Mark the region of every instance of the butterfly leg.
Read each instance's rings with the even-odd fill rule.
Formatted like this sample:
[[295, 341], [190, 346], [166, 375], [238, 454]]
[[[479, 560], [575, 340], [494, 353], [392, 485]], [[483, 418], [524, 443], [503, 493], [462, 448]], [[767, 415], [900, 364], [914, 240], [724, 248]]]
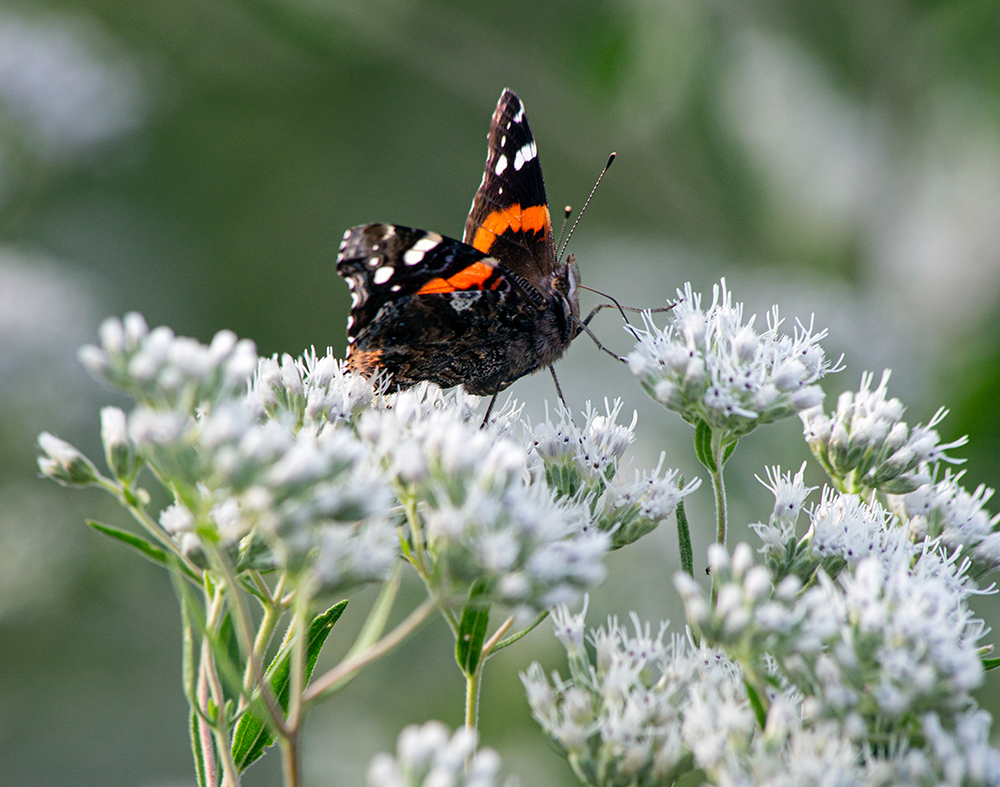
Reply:
[[582, 321], [576, 320], [578, 327], [590, 337], [598, 348], [620, 362], [625, 363], [626, 359], [618, 355], [604, 346], [597, 338], [595, 334], [590, 330], [587, 324], [598, 310], [598, 306], [590, 315], [586, 320]]
[[549, 369], [557, 391], [557, 395], [565, 408], [567, 412], [569, 412], [569, 408], [562, 391], [553, 366], [549, 365]]
[[486, 410], [483, 420], [480, 427], [481, 429], [486, 427], [488, 423], [491, 412], [498, 396], [498, 393], [495, 393], [491, 398]]

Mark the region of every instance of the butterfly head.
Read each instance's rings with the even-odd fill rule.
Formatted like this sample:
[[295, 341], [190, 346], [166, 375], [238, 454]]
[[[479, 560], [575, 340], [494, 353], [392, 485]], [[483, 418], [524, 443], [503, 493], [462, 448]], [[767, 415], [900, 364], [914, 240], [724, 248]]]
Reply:
[[580, 277], [574, 255], [570, 254], [566, 257], [565, 264], [555, 270], [552, 276], [552, 289], [562, 308], [562, 317], [561, 324], [564, 343], [569, 343], [579, 332], [579, 289]]

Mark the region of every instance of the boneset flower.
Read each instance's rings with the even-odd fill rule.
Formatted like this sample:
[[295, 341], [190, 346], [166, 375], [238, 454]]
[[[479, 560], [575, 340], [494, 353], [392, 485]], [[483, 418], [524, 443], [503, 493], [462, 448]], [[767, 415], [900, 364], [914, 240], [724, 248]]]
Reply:
[[469, 728], [461, 728], [449, 737], [448, 731], [441, 722], [432, 721], [419, 726], [414, 725], [404, 729], [398, 739], [396, 757], [383, 753], [374, 757], [368, 769], [367, 780], [369, 787], [492, 787], [497, 784], [500, 759], [494, 750], [486, 748], [476, 751], [477, 734]]
[[791, 336], [778, 332], [782, 323], [775, 308], [768, 314], [766, 330], [758, 335], [753, 326], [754, 317], [744, 324], [742, 304], [734, 304], [724, 280], [714, 287], [711, 307], [702, 311], [700, 294], [694, 293], [689, 283], [677, 293], [679, 299], [671, 313], [673, 322], [664, 329], [657, 328], [649, 314], [644, 315], [645, 328], [639, 331], [639, 342], [627, 358], [630, 368], [649, 395], [693, 424], [704, 422], [735, 440], [759, 426], [791, 415], [822, 402], [823, 394], [817, 383], [825, 374], [840, 370], [827, 360], [819, 342], [826, 337], [826, 330], [814, 333], [811, 326], [798, 325]]
[[942, 445], [934, 427], [940, 423], [948, 412], [940, 408], [926, 426], [918, 425], [910, 429], [902, 419], [905, 409], [897, 398], [887, 398], [887, 384], [891, 373], [887, 369], [875, 391], [871, 390], [873, 376], [869, 373], [863, 375], [858, 393], [845, 392], [839, 397], [836, 412], [827, 416], [818, 405], [801, 413], [805, 436], [813, 453], [842, 490], [854, 492], [876, 490], [891, 494], [902, 494], [913, 491], [930, 480], [926, 466], [938, 462], [960, 463], [965, 460], [950, 457], [944, 452], [966, 444], [967, 437]]

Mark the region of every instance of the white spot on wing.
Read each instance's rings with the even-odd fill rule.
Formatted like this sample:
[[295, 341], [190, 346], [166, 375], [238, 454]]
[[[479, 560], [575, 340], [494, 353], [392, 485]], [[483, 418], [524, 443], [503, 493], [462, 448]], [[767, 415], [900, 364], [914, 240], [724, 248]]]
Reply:
[[404, 253], [403, 258], [404, 264], [411, 266], [419, 264], [423, 259], [426, 253], [437, 247], [442, 240], [442, 236], [436, 233], [429, 233], [414, 243], [412, 247]]
[[342, 242], [346, 242], [349, 238], [351, 235], [352, 231], [353, 230], [349, 229], [344, 232], [344, 233], [342, 237]]
[[533, 140], [525, 145], [516, 153], [514, 164], [514, 168], [518, 171], [528, 162], [534, 159], [537, 154], [535, 142]]
[[453, 310], [460, 313], [473, 307], [483, 294], [481, 291], [465, 291], [463, 292], [455, 292], [450, 294], [448, 302]]
[[368, 259], [367, 263], [369, 267], [374, 268], [378, 267], [382, 261], [380, 256], [372, 256]]
[[519, 104], [517, 113], [513, 116], [513, 122], [520, 124], [524, 119], [524, 111], [523, 104]]
[[377, 285], [381, 285], [387, 282], [394, 274], [394, 269], [390, 266], [384, 266], [378, 268], [373, 275], [373, 282]]
[[495, 173], [498, 177], [507, 169], [508, 161], [506, 155], [501, 154], [497, 160], [495, 167]]

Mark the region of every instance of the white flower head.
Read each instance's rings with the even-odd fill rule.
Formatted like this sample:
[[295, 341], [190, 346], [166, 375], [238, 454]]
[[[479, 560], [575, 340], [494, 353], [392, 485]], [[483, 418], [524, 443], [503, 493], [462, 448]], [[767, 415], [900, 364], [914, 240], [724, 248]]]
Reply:
[[797, 325], [791, 336], [779, 332], [782, 323], [775, 308], [768, 314], [767, 327], [762, 333], [756, 333], [753, 316], [744, 324], [742, 304], [734, 304], [724, 280], [713, 288], [713, 302], [706, 311], [701, 308], [701, 295], [694, 293], [690, 284], [678, 292], [679, 300], [672, 312], [672, 323], [664, 329], [657, 328], [649, 314], [644, 314], [645, 328], [639, 332], [639, 341], [627, 360], [632, 371], [649, 394], [694, 425], [702, 421], [736, 439], [757, 427], [794, 414], [823, 400], [818, 381], [828, 373], [840, 370], [828, 361], [819, 343], [826, 337], [826, 330], [814, 332], [812, 326]]
[[666, 453], [661, 453], [657, 466], [651, 471], [641, 474], [637, 470], [632, 481], [626, 481], [623, 473], [616, 476], [609, 486], [604, 496], [604, 511], [598, 526], [612, 535], [613, 546], [617, 548], [634, 542], [657, 527], [660, 522], [672, 515], [683, 498], [700, 488], [701, 478], [695, 478], [681, 485], [678, 470], [662, 470]]
[[845, 392], [839, 397], [836, 411], [830, 415], [824, 414], [819, 406], [811, 408], [800, 413], [804, 426], [804, 433], [812, 451], [832, 478], [851, 491], [876, 490], [892, 494], [902, 494], [913, 491], [931, 480], [926, 467], [937, 462], [961, 463], [965, 460], [950, 457], [945, 453], [968, 442], [966, 437], [942, 445], [935, 429], [948, 412], [942, 408], [938, 410], [926, 426], [918, 425], [910, 429], [902, 419], [905, 409], [899, 400], [887, 397], [887, 386], [891, 371], [885, 370], [878, 386], [872, 391], [873, 374], [863, 374], [859, 392]]
[[97, 480], [99, 475], [94, 464], [78, 450], [67, 442], [47, 432], [42, 432], [38, 438], [38, 443], [44, 454], [38, 458], [38, 466], [42, 474], [66, 486], [78, 486], [87, 485]]
[[140, 314], [130, 313], [122, 321], [110, 317], [100, 328], [101, 347], [87, 346], [81, 350], [80, 359], [93, 375], [132, 396], [147, 406], [157, 409], [174, 409], [192, 413], [202, 405], [223, 399], [241, 397], [257, 363], [255, 346], [248, 340], [239, 340], [229, 331], [220, 331], [209, 346], [190, 338], [175, 336], [172, 330], [164, 326], [149, 330]]
[[547, 479], [562, 495], [570, 497], [584, 490], [600, 493], [616, 474], [620, 458], [634, 439], [634, 430], [638, 415], [634, 411], [631, 421], [627, 426], [616, 422], [622, 408], [622, 400], [616, 399], [613, 404], [605, 400], [603, 414], [588, 401], [585, 406], [583, 426], [577, 426], [566, 408], [560, 403], [557, 408], [555, 421], [546, 413], [546, 420], [527, 427], [529, 439], [536, 455], [544, 465]]
[[1000, 514], [991, 514], [985, 507], [993, 496], [994, 490], [983, 485], [970, 492], [959, 484], [964, 472], [953, 475], [948, 469], [940, 481], [932, 481], [907, 494], [891, 499], [910, 524], [910, 534], [915, 540], [939, 538], [944, 547], [956, 553], [960, 551], [972, 560], [971, 573], [977, 577], [1000, 568]]
[[411, 726], [404, 729], [398, 739], [396, 757], [383, 753], [372, 759], [366, 779], [369, 787], [493, 787], [498, 784], [500, 760], [496, 752], [488, 748], [476, 750], [477, 734], [469, 728], [462, 727], [450, 736], [441, 722], [432, 721], [419, 726]]

